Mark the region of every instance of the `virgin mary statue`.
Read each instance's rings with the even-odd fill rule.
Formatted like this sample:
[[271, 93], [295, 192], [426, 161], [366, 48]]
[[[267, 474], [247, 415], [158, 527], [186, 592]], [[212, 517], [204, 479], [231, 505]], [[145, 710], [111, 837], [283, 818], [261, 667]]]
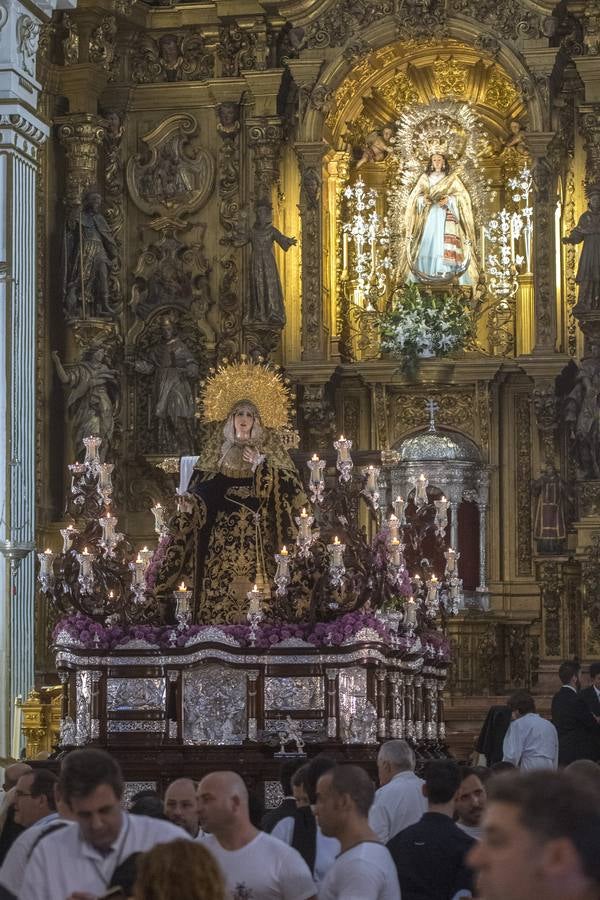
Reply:
[[248, 605], [247, 594], [255, 583], [268, 594], [268, 583], [275, 574], [275, 554], [295, 541], [297, 530], [294, 520], [308, 503], [296, 469], [285, 445], [284, 436], [288, 421], [290, 397], [280, 373], [268, 366], [243, 359], [239, 362], [224, 364], [205, 382], [202, 399], [205, 421], [213, 427], [213, 433], [199, 457], [179, 512], [170, 522], [171, 539], [157, 580], [156, 595], [167, 603], [180, 580], [193, 586], [195, 622], [245, 622]]
[[446, 156], [435, 151], [430, 157], [426, 170], [419, 178], [408, 199], [406, 210], [406, 232], [409, 273], [408, 280], [427, 283], [458, 279], [460, 284], [471, 284], [477, 281], [476, 240], [473, 213], [469, 194], [459, 175], [451, 170]]

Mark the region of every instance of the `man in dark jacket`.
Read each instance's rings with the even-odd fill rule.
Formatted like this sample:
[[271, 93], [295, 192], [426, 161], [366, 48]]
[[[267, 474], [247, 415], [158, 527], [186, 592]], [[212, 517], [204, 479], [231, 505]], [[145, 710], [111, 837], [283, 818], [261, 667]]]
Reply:
[[595, 662], [590, 665], [589, 673], [591, 685], [581, 690], [580, 694], [581, 698], [594, 716], [600, 718], [600, 662]]
[[596, 760], [600, 755], [600, 726], [579, 693], [580, 683], [579, 679], [580, 665], [576, 661], [570, 660], [561, 663], [558, 673], [562, 686], [552, 699], [551, 718], [558, 732], [559, 744], [559, 766], [565, 766], [578, 759], [587, 759]]
[[454, 823], [455, 797], [461, 783], [462, 775], [457, 763], [451, 760], [435, 760], [426, 764], [423, 775], [424, 781], [423, 792], [428, 800], [428, 809], [419, 822], [404, 829], [391, 839], [387, 845], [396, 865], [400, 884], [402, 900], [450, 900], [461, 890], [467, 892], [472, 891], [472, 871], [466, 866], [465, 856], [475, 841]]
[[296, 802], [292, 792], [292, 787], [291, 780], [293, 775], [305, 762], [304, 758], [287, 760], [282, 763], [280, 771], [280, 782], [283, 795], [283, 801], [279, 806], [273, 809], [269, 809], [263, 816], [260, 826], [262, 830], [270, 833], [279, 821], [289, 816], [293, 816], [297, 808]]

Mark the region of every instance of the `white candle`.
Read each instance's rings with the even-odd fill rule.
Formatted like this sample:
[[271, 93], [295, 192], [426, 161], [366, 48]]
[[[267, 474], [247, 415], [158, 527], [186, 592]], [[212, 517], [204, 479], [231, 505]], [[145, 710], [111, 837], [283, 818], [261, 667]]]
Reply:
[[275, 577], [277, 579], [285, 579], [289, 577], [289, 553], [285, 544], [278, 555], [277, 553], [275, 557], [277, 564], [277, 569]]
[[390, 541], [399, 541], [399, 520], [393, 512], [388, 520], [388, 526], [390, 534]]
[[300, 516], [300, 522], [299, 526], [300, 530], [300, 536], [304, 539], [308, 539], [310, 536], [310, 518], [307, 513], [305, 508], [302, 508]]
[[416, 604], [412, 595], [408, 600], [406, 604], [406, 617], [405, 621], [406, 625], [416, 625], [417, 621], [417, 613]]
[[401, 566], [401, 545], [399, 540], [396, 538], [390, 541], [390, 556], [392, 565], [397, 566]]
[[335, 536], [333, 542], [329, 546], [332, 566], [339, 567], [343, 564], [343, 554], [345, 547], [339, 540], [338, 536]]
[[393, 503], [395, 516], [397, 517], [399, 525], [405, 524], [405, 512], [406, 502], [401, 496], [397, 496]]
[[262, 595], [258, 588], [257, 584], [254, 584], [251, 592], [249, 592], [247, 596], [249, 600], [249, 614], [259, 614], [261, 611], [261, 599]]
[[457, 564], [457, 560], [460, 556], [450, 547], [444, 554], [446, 561], [446, 570], [447, 574], [452, 575], [456, 570]]
[[415, 482], [415, 503], [427, 503], [427, 491], [428, 481], [424, 473], [422, 473]]
[[369, 465], [366, 470], [367, 480], [366, 484], [366, 488], [369, 492], [374, 493], [377, 491], [377, 478], [379, 474], [379, 469], [373, 465]]
[[338, 456], [340, 461], [344, 462], [350, 460], [349, 447], [350, 449], [353, 443], [349, 440], [345, 439], [343, 433], [338, 440], [339, 441], [334, 442], [334, 446], [338, 452]]
[[437, 578], [434, 574], [431, 578], [427, 585], [428, 590], [427, 599], [428, 601], [432, 602], [437, 600], [437, 595], [439, 586]]

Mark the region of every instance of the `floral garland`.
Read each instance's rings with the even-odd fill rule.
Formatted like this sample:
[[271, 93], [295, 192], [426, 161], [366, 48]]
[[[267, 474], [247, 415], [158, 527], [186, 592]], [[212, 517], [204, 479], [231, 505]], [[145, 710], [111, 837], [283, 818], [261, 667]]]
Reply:
[[414, 367], [418, 358], [425, 356], [443, 356], [463, 348], [472, 334], [473, 326], [472, 318], [461, 296], [449, 293], [440, 297], [420, 288], [415, 284], [408, 284], [396, 290], [392, 296], [389, 308], [379, 316], [377, 322], [381, 337], [381, 350], [395, 358], [400, 359], [407, 368]]
[[[58, 643], [67, 643], [65, 635], [76, 645], [84, 648], [110, 651], [131, 641], [145, 641], [149, 645], [160, 649], [179, 648], [193, 644], [193, 638], [209, 628], [216, 628], [227, 636], [234, 639], [241, 647], [251, 646], [249, 625], [194, 625], [181, 629], [171, 626], [140, 625], [124, 627], [117, 625], [106, 626], [96, 622], [79, 612], [60, 620], [53, 631], [53, 640]], [[376, 632], [386, 644], [391, 641], [391, 633], [382, 620], [372, 615], [363, 613], [349, 613], [332, 622], [314, 624], [290, 624], [284, 623], [260, 625], [256, 631], [254, 646], [258, 649], [267, 649], [288, 639], [301, 639], [316, 647], [328, 647], [339, 646], [366, 628]], [[434, 632], [421, 638], [422, 648], [418, 652], [433, 660], [448, 661], [450, 657], [450, 648], [447, 640], [440, 634]], [[414, 644], [414, 639], [404, 635], [396, 639], [396, 646], [399, 651], [409, 653]]]

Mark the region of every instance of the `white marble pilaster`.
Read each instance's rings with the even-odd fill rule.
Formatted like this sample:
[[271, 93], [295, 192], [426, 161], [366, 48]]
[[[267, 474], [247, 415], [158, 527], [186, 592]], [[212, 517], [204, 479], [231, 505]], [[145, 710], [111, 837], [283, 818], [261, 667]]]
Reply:
[[[0, 420], [3, 426], [0, 435], [0, 756], [11, 755], [12, 704], [17, 693], [25, 696], [33, 685], [34, 663], [35, 535], [35, 433], [36, 197], [37, 155], [48, 134], [48, 126], [36, 113], [41, 86], [36, 77], [36, 59], [40, 28], [56, 6], [56, 2], [23, 3], [18, 0], [0, 0]], [[74, 3], [61, 1], [60, 7], [73, 7]]]

